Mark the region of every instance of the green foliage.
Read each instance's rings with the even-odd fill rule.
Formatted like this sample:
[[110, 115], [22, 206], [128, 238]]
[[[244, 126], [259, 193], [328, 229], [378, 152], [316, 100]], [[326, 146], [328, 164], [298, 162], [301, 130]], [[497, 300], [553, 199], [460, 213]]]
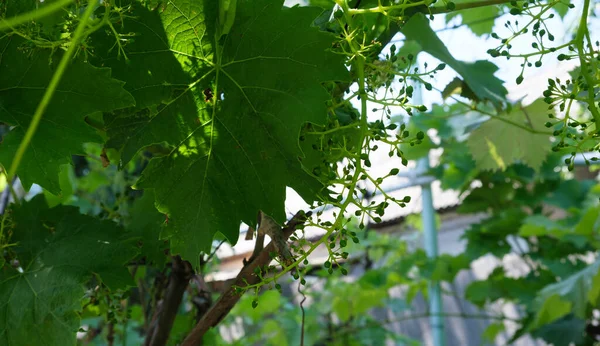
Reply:
[[551, 145], [549, 132], [545, 132], [542, 123], [547, 117], [548, 111], [547, 106], [541, 99], [526, 107], [519, 107], [513, 113], [503, 116], [492, 118], [473, 131], [468, 140], [468, 146], [477, 164], [477, 169], [486, 170], [506, 169], [509, 164], [521, 162], [537, 170], [540, 168], [548, 153]]
[[127, 227], [132, 233], [141, 238], [141, 252], [140, 256], [145, 260], [159, 268], [164, 267], [166, 259], [165, 254], [168, 250], [168, 241], [163, 239], [161, 232], [165, 226], [165, 216], [154, 209], [154, 194], [150, 191], [146, 191], [141, 198], [137, 199], [133, 204], [130, 211], [130, 216]]
[[501, 322], [496, 322], [498, 323], [493, 323], [491, 324], [487, 327], [482, 335], [485, 340], [490, 343], [494, 342], [497, 335], [505, 330], [505, 324]]
[[[365, 238], [364, 232], [359, 232], [358, 236], [365, 240], [353, 246], [352, 251], [356, 258], [363, 258], [368, 253], [375, 260], [383, 260], [376, 253], [381, 253], [387, 260], [382, 267], [369, 270], [357, 276], [355, 282], [347, 282], [344, 277], [338, 273], [330, 275], [321, 267], [306, 268], [306, 283], [299, 288], [308, 299], [303, 305], [305, 322], [301, 321], [302, 309], [289, 298], [273, 290], [264, 292], [257, 297], [252, 294], [247, 294], [242, 297], [233, 314], [223, 322], [226, 327], [237, 325], [236, 320], [237, 315], [243, 320], [242, 324], [249, 333], [229, 344], [242, 345], [249, 343], [263, 343], [267, 345], [296, 345], [303, 325], [305, 330], [305, 343], [312, 345], [326, 344], [331, 345], [379, 345], [390, 339], [401, 345], [419, 345], [418, 341], [391, 331], [385, 324], [394, 322], [394, 317], [387, 321], [380, 321], [370, 316], [380, 308], [385, 307], [392, 309], [392, 313], [400, 319], [408, 312], [409, 306], [404, 298], [390, 297], [387, 290], [405, 281], [395, 269], [407, 254], [405, 243], [396, 237], [369, 232]], [[281, 286], [287, 286], [294, 291], [298, 291], [297, 282], [290, 283], [286, 282]], [[222, 339], [217, 338], [212, 344], [225, 344]], [[254, 309], [253, 301], [259, 301]], [[425, 257], [418, 254], [419, 259]]]
[[[461, 19], [461, 23], [467, 26], [472, 32], [478, 36], [482, 36], [491, 33], [495, 23], [495, 20], [501, 12], [500, 8], [497, 6], [487, 6], [478, 8], [459, 11], [452, 12], [446, 15], [446, 23], [450, 22], [453, 18], [460, 17]], [[457, 1], [457, 3], [461, 3], [461, 1]]]
[[[320, 185], [302, 170], [298, 157], [303, 156], [298, 145], [297, 135], [304, 122], [325, 123], [327, 93], [319, 86], [322, 81], [346, 79], [340, 58], [325, 51], [331, 44], [331, 37], [309, 26], [319, 10], [303, 8], [281, 10], [281, 3], [240, 1], [237, 5], [236, 25], [223, 41], [215, 40], [215, 22], [201, 18], [214, 18], [215, 8], [201, 3], [169, 3], [150, 9], [135, 3], [131, 14], [138, 19], [125, 22], [125, 30], [139, 29], [145, 33], [133, 43], [123, 48], [124, 60], [111, 59], [108, 63], [117, 77], [123, 79], [136, 98], [138, 110], [134, 114], [126, 113], [108, 119], [108, 146], [120, 148], [123, 162], [128, 162], [139, 149], [164, 140], [174, 147], [168, 156], [152, 160], [136, 186], [155, 190], [158, 210], [170, 216], [173, 235], [171, 239], [172, 251], [190, 259], [198, 258], [198, 253], [209, 250], [214, 233], [221, 232], [233, 243], [237, 242], [239, 221], [254, 225], [257, 211], [262, 210], [280, 222], [284, 221], [283, 205], [286, 186], [291, 186], [309, 201], [316, 199]], [[197, 13], [195, 20], [189, 21], [181, 10]], [[275, 27], [280, 34], [273, 40], [270, 34]], [[147, 71], [154, 71], [143, 79], [138, 78]], [[109, 42], [114, 39], [108, 35], [102, 38]], [[172, 22], [182, 23], [177, 25], [163, 25]]]
[[79, 327], [79, 318], [77, 314], [84, 296], [84, 284], [93, 277], [114, 290], [133, 284], [128, 271], [123, 265], [135, 255], [135, 238], [127, 237], [117, 225], [109, 221], [100, 221], [94, 218], [79, 214], [76, 208], [63, 206], [48, 208], [42, 195], [14, 210], [14, 226], [12, 239], [17, 245], [10, 250], [19, 261], [11, 268], [5, 268], [0, 275], [0, 295], [2, 303], [0, 310], [3, 317], [0, 321], [0, 340], [7, 345], [23, 345], [30, 344], [75, 345], [75, 332]]
[[[571, 312], [577, 317], [583, 319], [588, 315], [587, 305], [596, 306], [598, 302], [598, 276], [600, 265], [600, 261], [597, 261], [584, 269], [573, 274], [557, 283], [552, 284], [545, 287], [538, 294], [537, 303], [542, 305], [537, 316], [547, 316], [539, 318], [547, 318], [546, 322], [550, 322]], [[558, 308], [562, 304], [566, 309]], [[563, 301], [560, 304], [556, 301]]]
[[[71, 154], [84, 154], [83, 144], [89, 142], [102, 142], [102, 138], [85, 121], [86, 116], [94, 112], [107, 112], [133, 105], [134, 101], [130, 94], [123, 89], [123, 83], [111, 78], [111, 70], [104, 68], [97, 68], [81, 61], [76, 61], [69, 67], [70, 73], [65, 76], [57, 88], [57, 91], [47, 109], [41, 125], [31, 144], [31, 150], [26, 152], [18, 173], [21, 180], [27, 189], [35, 182], [57, 196], [60, 192], [59, 174], [61, 165], [71, 163]], [[61, 58], [59, 53], [53, 54], [47, 50], [34, 50], [27, 52], [22, 52], [26, 41], [20, 38], [4, 36], [0, 41], [0, 105], [0, 120], [15, 127], [3, 139], [0, 154], [0, 161], [7, 168], [12, 161], [30, 123], [32, 116], [42, 97], [47, 82], [54, 72], [55, 64]]]
[[543, 340], [556, 346], [568, 346], [573, 344], [580, 345], [590, 344], [591, 340], [585, 336], [585, 331], [586, 325], [585, 321], [569, 315], [554, 322], [543, 326], [531, 334], [534, 336], [543, 339]]
[[[486, 2], [342, 1], [309, 1], [317, 7], [283, 7], [283, 0], [204, 0], [0, 1], [0, 170], [3, 188], [17, 178], [27, 190], [39, 183], [44, 194], [18, 203], [19, 188], [13, 190], [15, 203], [6, 208], [8, 193], [3, 195], [0, 223], [0, 343], [10, 345], [75, 345], [75, 333], [85, 325], [83, 344], [147, 344], [157, 325], [164, 327], [166, 311], [173, 312], [168, 345], [179, 345], [217, 300], [205, 281], [217, 279], [221, 240], [236, 244], [241, 223], [256, 228], [259, 211], [283, 225], [286, 221], [286, 188], [293, 188], [309, 205], [310, 213], [289, 240], [278, 240], [277, 252], [290, 252], [285, 263], [264, 264], [239, 281], [248, 284], [235, 289], [245, 296], [223, 323], [243, 325], [245, 337], [228, 343], [214, 328], [202, 337], [207, 345], [296, 344], [304, 332], [306, 344], [350, 345], [417, 344], [415, 340], [391, 332], [385, 324], [428, 315], [405, 313], [418, 295], [427, 296], [432, 282], [452, 282], [482, 256], [517, 257], [527, 269], [518, 274], [499, 264], [486, 279], [473, 282], [463, 294], [479, 308], [510, 301], [524, 312], [516, 318], [495, 314], [481, 316], [492, 321], [481, 337], [491, 343], [509, 320], [519, 325], [511, 339], [527, 334], [558, 345], [590, 345], [596, 337], [594, 311], [600, 300], [598, 221], [600, 189], [594, 181], [579, 181], [561, 170], [575, 171], [576, 154], [586, 152], [584, 162], [590, 165], [599, 159], [592, 154], [599, 151], [600, 111], [597, 104], [597, 53], [588, 24], [589, 0], [584, 0], [578, 28], [557, 44], [547, 21], [573, 7], [567, 2], [513, 2], [499, 5]], [[396, 238], [362, 231], [371, 222], [379, 222], [392, 204], [404, 208], [411, 200], [387, 193], [385, 180], [398, 175], [402, 167], [434, 150], [443, 153], [431, 173], [441, 180], [441, 187], [461, 193], [459, 212], [487, 214], [463, 234], [467, 249], [456, 257], [445, 254], [433, 259]], [[475, 35], [489, 37], [489, 55], [521, 65], [519, 76], [502, 76], [523, 83], [529, 68], [540, 68], [549, 57], [579, 62], [568, 80], [550, 79], [542, 98], [528, 106], [510, 103], [497, 66], [489, 60], [458, 61], [428, 22], [444, 12], [448, 21], [459, 16]], [[295, 302], [279, 294], [290, 272], [309, 299], [300, 312]], [[328, 249], [323, 266], [309, 267], [309, 255], [319, 248]], [[167, 306], [173, 282], [183, 282], [179, 306]], [[388, 155], [390, 167], [383, 174], [373, 167], [379, 150]], [[436, 74], [450, 67], [457, 75], [447, 85], [437, 85]], [[376, 320], [371, 314], [386, 307], [398, 315], [398, 320]], [[348, 281], [350, 265], [365, 265], [366, 272]], [[530, 51], [512, 51], [523, 36], [532, 42]], [[422, 104], [433, 93], [441, 92], [443, 105]], [[503, 26], [489, 18], [505, 12], [510, 15]], [[404, 287], [404, 297], [389, 297], [390, 289]], [[425, 52], [438, 62], [431, 67], [421, 61]], [[309, 236], [314, 229], [323, 231], [316, 241]], [[278, 289], [259, 294], [264, 286]]]
[[495, 77], [494, 74], [498, 69], [495, 65], [486, 61], [478, 61], [474, 63], [468, 63], [457, 60], [452, 56], [444, 44], [437, 36], [430, 26], [424, 15], [414, 15], [403, 28], [402, 33], [406, 36], [407, 40], [415, 41], [421, 46], [422, 50], [430, 54], [434, 57], [447, 64], [463, 77], [466, 84], [474, 95], [476, 101], [482, 101], [486, 100], [492, 102], [498, 109], [505, 100], [507, 92], [503, 85], [502, 81]]

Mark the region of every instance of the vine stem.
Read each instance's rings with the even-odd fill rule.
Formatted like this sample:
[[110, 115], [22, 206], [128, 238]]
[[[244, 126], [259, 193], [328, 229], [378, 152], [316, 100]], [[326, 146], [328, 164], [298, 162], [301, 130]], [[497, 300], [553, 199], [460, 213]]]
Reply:
[[[548, 131], [543, 131], [537, 130], [533, 128], [516, 122], [511, 120], [506, 117], [486, 111], [470, 105], [453, 96], [450, 96], [453, 100], [472, 110], [488, 116], [493, 119], [501, 121], [516, 127], [531, 133], [533, 134], [537, 134], [552, 135], [552, 132]], [[520, 110], [523, 111], [523, 107], [521, 107]], [[441, 91], [441, 90], [436, 88], [436, 90]]]
[[594, 96], [594, 81], [589, 73], [587, 62], [584, 55], [584, 45], [585, 35], [588, 30], [587, 25], [587, 19], [589, 11], [590, 0], [584, 0], [584, 4], [582, 14], [580, 19], [579, 28], [578, 28], [575, 41], [577, 46], [578, 54], [581, 66], [581, 72], [588, 86], [588, 101], [589, 109], [594, 119], [596, 127], [596, 133], [600, 132], [600, 113], [596, 107]]
[[38, 10], [32, 11], [7, 19], [0, 19], [0, 31], [17, 26], [21, 24], [41, 18], [49, 15], [61, 9], [65, 6], [73, 2], [73, 0], [59, 0], [61, 1], [53, 2], [44, 6]]
[[[270, 242], [252, 261], [247, 263], [237, 275], [232, 285], [224, 291], [214, 305], [205, 313], [180, 345], [183, 346], [196, 346], [201, 344], [203, 337], [208, 330], [218, 325], [240, 299], [241, 295], [236, 288], [249, 283], [255, 284], [260, 282], [261, 278], [255, 274], [255, 270], [260, 270], [272, 262], [271, 252], [272, 253], [277, 251], [274, 243]], [[303, 212], [298, 212], [287, 224], [282, 230], [282, 236], [285, 240], [296, 231], [297, 227], [304, 224], [310, 215]]]
[[[508, 3], [513, 0], [486, 0], [484, 1], [478, 1], [456, 4], [452, 10], [445, 7], [432, 7], [422, 11], [432, 14], [442, 14], [461, 10], [477, 8]], [[348, 9], [348, 13], [351, 15], [357, 14], [380, 13], [386, 13], [392, 10], [403, 10], [412, 7], [425, 5], [426, 7], [428, 1], [419, 1], [421, 2], [406, 3], [388, 6], [380, 6], [363, 9]]]
[[73, 56], [84, 33], [86, 25], [94, 10], [98, 0], [89, 0], [88, 5], [73, 35], [73, 39], [60, 61], [58, 66], [35, 112], [31, 122], [18, 148], [12, 163], [8, 172], [9, 181], [14, 177], [24, 155], [38, 127], [42, 117], [55, 92], [70, 61]]
[[524, 54], [511, 54], [510, 57], [513, 58], [527, 58], [532, 57], [538, 55], [543, 55], [551, 53], [567, 47], [573, 43], [573, 41], [569, 41], [568, 43], [562, 44], [558, 46], [545, 49], [536, 52]]
[[376, 7], [363, 9], [349, 9], [348, 13], [351, 15], [357, 14], [378, 13], [387, 13], [387, 11], [396, 10], [403, 10], [408, 8], [420, 6], [427, 6], [427, 1], [421, 1], [417, 2], [405, 3], [395, 5], [385, 6], [380, 5]]
[[302, 295], [303, 299], [301, 300], [299, 305], [301, 309], [302, 314], [301, 317], [301, 329], [300, 346], [304, 346], [305, 322], [305, 310], [303, 305], [306, 301], [307, 297], [301, 288], [301, 284], [299, 281], [298, 286], [298, 290], [297, 288], [298, 293]]
[[484, 1], [479, 1], [464, 3], [455, 4], [455, 8], [451, 10], [445, 7], [433, 7], [429, 9], [431, 14], [440, 14], [453, 12], [462, 10], [471, 9], [482, 7], [505, 4], [505, 3], [509, 3], [513, 0], [488, 0]]

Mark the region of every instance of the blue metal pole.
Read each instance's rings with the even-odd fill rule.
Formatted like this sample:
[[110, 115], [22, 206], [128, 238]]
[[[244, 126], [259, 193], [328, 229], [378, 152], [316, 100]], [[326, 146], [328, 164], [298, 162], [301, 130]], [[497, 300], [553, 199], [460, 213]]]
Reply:
[[[435, 259], [438, 255], [437, 231], [435, 221], [435, 212], [433, 202], [432, 192], [430, 183], [421, 184], [422, 192], [422, 216], [424, 243], [424, 247], [428, 257]], [[433, 346], [444, 346], [445, 342], [444, 333], [444, 321], [442, 315], [443, 311], [440, 286], [439, 282], [430, 281], [429, 286], [429, 294], [430, 322], [432, 334]], [[417, 164], [417, 168], [419, 172], [427, 172], [430, 167], [428, 154], [427, 156], [419, 160]]]
[[[421, 184], [422, 194], [422, 217], [424, 241], [424, 247], [428, 257], [434, 259], [438, 257], [438, 252], [437, 231], [435, 221], [435, 212], [430, 181], [426, 180]], [[430, 281], [428, 286], [430, 317], [430, 324], [432, 335], [433, 346], [445, 346], [444, 325], [444, 321], [442, 315], [443, 310], [442, 303], [440, 286], [439, 282]], [[429, 152], [425, 156], [417, 161], [417, 176], [420, 177], [427, 173], [430, 169]], [[417, 83], [414, 87], [413, 100], [416, 104], [423, 103], [422, 92], [421, 86]]]

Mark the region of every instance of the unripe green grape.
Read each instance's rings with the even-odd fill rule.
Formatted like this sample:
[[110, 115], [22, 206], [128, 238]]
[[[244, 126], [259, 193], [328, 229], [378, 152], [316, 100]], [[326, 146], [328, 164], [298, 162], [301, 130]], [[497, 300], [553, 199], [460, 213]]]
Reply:
[[522, 77], [524, 76], [520, 75], [516, 78], [516, 84], [518, 85], [522, 83], [524, 78]]
[[486, 52], [491, 56], [494, 57], [498, 57], [500, 55], [498, 51], [495, 49], [490, 49]]

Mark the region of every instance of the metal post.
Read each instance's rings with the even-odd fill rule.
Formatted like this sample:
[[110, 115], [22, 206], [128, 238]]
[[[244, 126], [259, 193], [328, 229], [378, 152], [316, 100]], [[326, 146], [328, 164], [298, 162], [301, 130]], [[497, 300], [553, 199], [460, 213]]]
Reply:
[[[435, 221], [435, 211], [433, 201], [431, 186], [431, 180], [426, 180], [421, 183], [422, 199], [422, 217], [424, 241], [424, 247], [428, 257], [434, 259], [438, 257], [438, 252], [437, 231]], [[430, 281], [428, 286], [430, 317], [430, 325], [432, 334], [433, 346], [445, 346], [444, 325], [444, 321], [442, 315], [443, 311], [440, 286], [439, 282]], [[425, 156], [417, 161], [417, 176], [422, 177], [426, 175], [430, 168], [429, 155], [429, 151]], [[413, 102], [417, 104], [423, 103], [421, 84], [417, 83], [414, 85]]]
[[[435, 259], [438, 255], [437, 231], [435, 221], [435, 212], [433, 204], [433, 200], [431, 187], [431, 183], [426, 183], [422, 185], [422, 215], [424, 242], [424, 247], [428, 257]], [[429, 286], [429, 294], [430, 322], [432, 334], [433, 346], [444, 346], [445, 342], [444, 333], [444, 323], [442, 315], [443, 311], [440, 286], [439, 282], [430, 281]], [[427, 172], [430, 167], [428, 154], [426, 157], [418, 160], [417, 169], [420, 172]]]

